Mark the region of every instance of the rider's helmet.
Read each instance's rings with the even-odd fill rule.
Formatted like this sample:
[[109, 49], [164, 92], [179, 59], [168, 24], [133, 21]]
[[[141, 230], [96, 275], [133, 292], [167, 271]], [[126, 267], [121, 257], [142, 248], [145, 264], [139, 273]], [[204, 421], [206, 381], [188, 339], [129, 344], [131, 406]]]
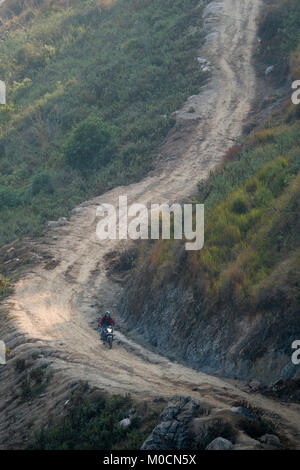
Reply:
[[108, 318], [110, 317], [110, 313], [108, 310], [105, 314], [105, 317]]

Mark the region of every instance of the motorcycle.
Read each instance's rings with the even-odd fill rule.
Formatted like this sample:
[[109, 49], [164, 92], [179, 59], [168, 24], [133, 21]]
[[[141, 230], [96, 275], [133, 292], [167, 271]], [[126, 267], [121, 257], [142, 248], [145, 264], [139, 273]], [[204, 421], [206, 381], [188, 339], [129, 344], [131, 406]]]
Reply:
[[113, 326], [108, 326], [103, 329], [101, 336], [103, 341], [108, 345], [109, 349], [112, 349], [113, 340], [114, 336], [114, 331]]

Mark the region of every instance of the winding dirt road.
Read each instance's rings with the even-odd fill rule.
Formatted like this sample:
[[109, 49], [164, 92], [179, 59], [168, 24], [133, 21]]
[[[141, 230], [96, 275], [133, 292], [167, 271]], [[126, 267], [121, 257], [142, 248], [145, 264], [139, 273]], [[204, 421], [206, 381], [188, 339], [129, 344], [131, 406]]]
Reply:
[[[95, 327], [97, 308], [113, 310], [122, 288], [106, 277], [104, 257], [108, 252], [122, 247], [119, 241], [99, 241], [96, 237], [96, 207], [105, 201], [117, 205], [119, 195], [127, 195], [129, 202], [149, 203], [180, 202], [192, 193], [198, 180], [207, 176], [218, 163], [233, 140], [239, 137], [254, 100], [256, 83], [254, 70], [251, 61], [255, 39], [256, 24], [262, 0], [224, 0], [206, 11], [205, 21], [208, 29], [207, 42], [200, 54], [212, 63], [212, 79], [199, 96], [192, 97], [177, 115], [179, 129], [192, 119], [195, 125], [193, 133], [188, 138], [181, 141], [176, 132], [171, 133], [162, 149], [157, 169], [140, 182], [126, 187], [119, 187], [97, 198], [82, 204], [65, 226], [51, 229], [43, 242], [43, 251], [47, 250], [57, 263], [54, 269], [45, 269], [44, 261], [34, 267], [32, 272], [18, 282], [15, 293], [9, 300], [10, 308], [20, 331], [28, 338], [52, 351], [51, 357], [52, 367], [73, 378], [86, 380], [100, 389], [114, 393], [130, 393], [142, 399], [157, 396], [170, 396], [175, 394], [202, 396], [211, 403], [223, 406], [238, 398], [248, 400], [270, 412], [278, 414], [285, 428], [300, 442], [300, 429], [299, 406], [276, 403], [256, 394], [252, 396], [243, 391], [240, 385], [198, 372], [168, 360], [147, 350], [118, 332], [119, 344], [110, 352], [102, 350]], [[195, 113], [188, 112], [190, 106], [194, 107]]]

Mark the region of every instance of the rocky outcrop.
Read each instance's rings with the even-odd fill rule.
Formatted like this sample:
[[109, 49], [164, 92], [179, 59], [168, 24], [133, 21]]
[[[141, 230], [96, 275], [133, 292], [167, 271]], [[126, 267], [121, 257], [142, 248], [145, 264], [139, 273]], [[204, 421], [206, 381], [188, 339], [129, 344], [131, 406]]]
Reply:
[[168, 405], [161, 414], [157, 425], [151, 434], [142, 446], [142, 450], [176, 450], [189, 449], [191, 444], [189, 433], [189, 426], [192, 419], [195, 415], [200, 405], [197, 401], [193, 400], [188, 397], [179, 397], [175, 396], [169, 401]]
[[269, 446], [277, 448], [280, 448], [281, 445], [280, 440], [278, 437], [278, 436], [270, 434], [266, 434], [259, 439], [260, 442]]
[[212, 312], [193, 288], [179, 283], [167, 283], [149, 291], [149, 285], [146, 281], [142, 286], [136, 278], [133, 284], [127, 287], [119, 309], [125, 325], [136, 336], [142, 336], [144, 340], [163, 354], [172, 359], [185, 361], [189, 365], [209, 374], [216, 373], [237, 379], [261, 381], [262, 385], [269, 385], [280, 379], [298, 378], [300, 372], [300, 368], [292, 363], [292, 343], [300, 334], [299, 322], [294, 312], [282, 311], [279, 304], [270, 310], [256, 314], [238, 311], [230, 304], [222, 304], [216, 312]]
[[242, 406], [227, 408], [215, 408], [188, 397], [173, 396], [160, 416], [156, 426], [141, 448], [143, 450], [219, 450], [278, 449], [282, 446], [278, 436], [265, 432], [270, 429], [271, 424], [259, 415], [254, 415], [251, 411]]

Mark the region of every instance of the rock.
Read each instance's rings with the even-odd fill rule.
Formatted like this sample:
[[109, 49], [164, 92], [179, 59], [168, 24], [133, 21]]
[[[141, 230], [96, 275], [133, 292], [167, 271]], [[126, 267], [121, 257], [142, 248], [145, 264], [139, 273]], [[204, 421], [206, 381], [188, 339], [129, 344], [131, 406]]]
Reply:
[[141, 450], [182, 450], [190, 447], [189, 424], [199, 408], [200, 404], [195, 400], [193, 400], [189, 397], [182, 397], [174, 396], [168, 403], [166, 407], [161, 414], [159, 418], [158, 424], [142, 446]]
[[202, 417], [193, 419], [190, 426], [190, 436], [194, 443], [195, 448], [199, 450], [205, 449], [211, 440], [216, 436], [220, 435], [220, 429], [223, 424], [226, 420], [224, 421], [220, 414], [215, 415]]
[[228, 440], [224, 438], [220, 437], [216, 438], [207, 446], [205, 450], [230, 450], [233, 448], [233, 444]]
[[128, 429], [131, 425], [131, 420], [128, 418], [126, 418], [122, 420], [119, 423], [120, 427], [123, 429]]
[[254, 392], [259, 390], [262, 386], [261, 382], [260, 382], [257, 380], [251, 380], [253, 381], [249, 382], [249, 386], [252, 391], [254, 391]]
[[239, 431], [238, 435], [236, 437], [235, 441], [235, 445], [233, 446], [233, 450], [253, 450], [258, 449], [256, 450], [261, 450], [263, 449], [263, 445], [259, 441], [252, 438], [242, 431]]
[[275, 69], [274, 65], [267, 67], [265, 71], [265, 75], [267, 76], [274, 71], [274, 67]]
[[53, 228], [60, 227], [67, 224], [68, 222], [67, 218], [66, 217], [62, 217], [55, 221], [48, 221], [47, 225], [49, 228]]
[[53, 228], [57, 227], [57, 222], [55, 221], [48, 221], [47, 224], [48, 228]]
[[71, 212], [71, 214], [75, 215], [78, 214], [82, 213], [84, 210], [84, 208], [82, 207], [75, 207], [77, 208], [73, 208]]
[[278, 436], [271, 434], [266, 434], [260, 438], [259, 439], [260, 442], [266, 445], [279, 448], [281, 445], [280, 440], [278, 437]]

